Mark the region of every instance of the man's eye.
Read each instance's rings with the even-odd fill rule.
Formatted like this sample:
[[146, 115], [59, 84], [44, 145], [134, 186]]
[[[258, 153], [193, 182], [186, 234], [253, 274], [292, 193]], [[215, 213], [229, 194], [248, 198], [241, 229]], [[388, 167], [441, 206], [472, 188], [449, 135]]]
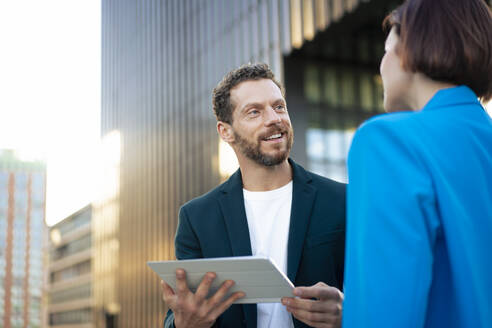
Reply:
[[255, 115], [259, 114], [259, 111], [255, 109], [251, 110], [248, 112], [248, 115]]
[[277, 105], [275, 108], [276, 110], [281, 111], [285, 110], [285, 106], [283, 105]]

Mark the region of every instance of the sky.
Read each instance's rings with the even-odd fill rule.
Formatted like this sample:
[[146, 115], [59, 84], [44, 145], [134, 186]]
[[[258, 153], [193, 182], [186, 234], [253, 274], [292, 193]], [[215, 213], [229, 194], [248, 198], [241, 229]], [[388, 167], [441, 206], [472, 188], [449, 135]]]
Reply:
[[95, 167], [94, 155], [99, 143], [100, 127], [101, 3], [97, 0], [0, 0], [0, 38], [2, 46], [0, 53], [0, 149], [17, 149], [24, 159], [41, 159], [47, 161], [47, 191], [46, 220], [50, 226], [92, 201], [94, 191], [92, 184]]

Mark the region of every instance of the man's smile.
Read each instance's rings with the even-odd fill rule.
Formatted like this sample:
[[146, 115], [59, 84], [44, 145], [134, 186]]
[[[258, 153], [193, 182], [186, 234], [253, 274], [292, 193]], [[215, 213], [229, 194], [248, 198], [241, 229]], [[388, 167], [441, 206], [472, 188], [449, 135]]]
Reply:
[[271, 135], [265, 138], [263, 138], [263, 142], [264, 141], [271, 143], [276, 143], [281, 142], [284, 138], [285, 133], [279, 132], [276, 133]]

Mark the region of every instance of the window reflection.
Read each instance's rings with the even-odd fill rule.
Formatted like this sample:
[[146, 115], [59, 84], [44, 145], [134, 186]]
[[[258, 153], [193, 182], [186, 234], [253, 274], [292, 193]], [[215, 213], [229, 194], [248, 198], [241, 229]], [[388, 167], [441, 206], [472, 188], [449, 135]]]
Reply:
[[360, 124], [372, 116], [383, 113], [383, 92], [381, 79], [379, 75], [379, 64], [384, 51], [384, 36], [379, 25], [370, 25], [352, 28], [341, 21], [340, 24], [315, 39], [312, 43], [308, 43], [286, 60], [286, 81], [289, 85], [288, 88], [298, 87], [301, 82], [302, 99], [296, 99], [287, 93], [288, 100], [300, 105], [307, 122], [307, 129], [302, 131], [305, 135], [307, 163], [309, 169], [321, 175], [343, 182], [347, 182], [346, 160], [354, 132]]
[[329, 130], [310, 128], [307, 132], [307, 136], [306, 140], [307, 144], [307, 151], [309, 162], [309, 169], [316, 173], [341, 182], [347, 182], [346, 160], [351, 140], [355, 130]]

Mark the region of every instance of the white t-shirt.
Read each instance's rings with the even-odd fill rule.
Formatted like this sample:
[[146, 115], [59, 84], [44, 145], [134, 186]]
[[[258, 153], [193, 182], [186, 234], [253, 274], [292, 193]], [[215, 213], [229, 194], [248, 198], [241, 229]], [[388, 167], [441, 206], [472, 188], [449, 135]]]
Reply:
[[[293, 182], [292, 181], [282, 187], [271, 191], [261, 192], [253, 192], [243, 189], [245, 208], [247, 218], [252, 251], [252, 255], [258, 255], [270, 257], [283, 272], [287, 275], [287, 249], [291, 211]], [[284, 306], [279, 303], [263, 303], [257, 305], [257, 327], [260, 328], [294, 327], [291, 314], [287, 312]]]

